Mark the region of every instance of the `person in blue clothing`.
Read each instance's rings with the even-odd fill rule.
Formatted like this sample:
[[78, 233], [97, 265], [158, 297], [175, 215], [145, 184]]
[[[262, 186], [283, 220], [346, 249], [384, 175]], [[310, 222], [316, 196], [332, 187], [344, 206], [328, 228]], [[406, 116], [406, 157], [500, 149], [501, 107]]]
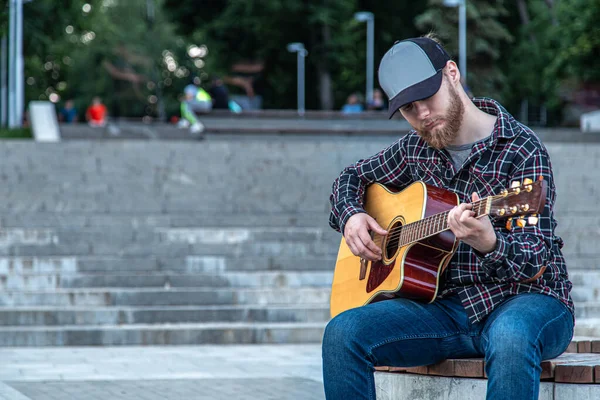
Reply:
[[77, 122], [78, 118], [78, 112], [74, 105], [73, 100], [67, 100], [64, 105], [64, 106], [60, 111], [58, 116], [60, 122], [67, 123], [73, 123]]
[[348, 96], [346, 104], [343, 106], [341, 111], [345, 114], [360, 113], [364, 111], [364, 108], [360, 101], [359, 96], [355, 93], [354, 93], [349, 96]]
[[179, 126], [185, 128], [189, 127], [191, 134], [196, 135], [203, 139], [204, 125], [199, 121], [197, 114], [205, 114], [211, 111], [213, 106], [211, 97], [209, 93], [199, 86], [201, 81], [199, 77], [195, 77], [192, 82], [184, 88], [184, 92], [180, 107], [180, 110], [182, 119]]

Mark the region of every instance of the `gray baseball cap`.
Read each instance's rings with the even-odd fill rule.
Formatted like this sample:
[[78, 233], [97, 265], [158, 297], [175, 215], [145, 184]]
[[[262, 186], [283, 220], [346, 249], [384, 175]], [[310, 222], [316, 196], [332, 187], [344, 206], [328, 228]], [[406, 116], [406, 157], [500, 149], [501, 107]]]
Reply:
[[399, 108], [412, 102], [425, 99], [434, 95], [440, 88], [443, 75], [442, 71], [450, 57], [440, 44], [430, 38], [420, 37], [396, 42], [393, 46], [384, 56], [381, 61], [378, 74], [379, 82], [389, 99], [388, 117], [392, 118]]

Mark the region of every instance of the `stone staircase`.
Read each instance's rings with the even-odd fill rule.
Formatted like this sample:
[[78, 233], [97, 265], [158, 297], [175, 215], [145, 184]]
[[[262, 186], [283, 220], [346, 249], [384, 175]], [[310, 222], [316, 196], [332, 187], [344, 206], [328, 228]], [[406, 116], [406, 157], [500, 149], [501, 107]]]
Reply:
[[267, 226], [247, 227], [167, 226], [151, 216], [116, 215], [103, 217], [107, 225], [63, 228], [8, 227], [4, 222], [0, 235], [0, 344], [6, 346], [186, 344], [205, 343], [292, 343], [320, 341], [324, 325], [329, 318], [328, 301], [334, 257], [331, 253], [335, 246], [320, 227]]
[[[328, 227], [326, 207], [331, 177], [315, 192], [316, 183], [303, 187], [279, 187], [296, 179], [306, 160], [294, 155], [294, 148], [274, 151], [264, 142], [242, 144], [183, 142], [107, 142], [69, 141], [54, 145], [25, 142], [0, 142], [0, 199], [0, 320], [0, 346], [115, 345], [269, 343], [290, 343], [319, 342], [329, 315], [329, 294], [339, 235]], [[259, 172], [265, 180], [259, 183]]]
[[584, 270], [572, 269], [569, 274], [573, 287], [571, 294], [576, 306], [576, 325], [575, 329], [576, 335], [600, 338], [600, 271], [595, 270]]
[[[393, 139], [386, 137], [279, 137], [267, 138], [209, 138], [206, 142], [180, 141], [66, 141], [56, 145], [27, 142], [0, 142], [0, 302], [0, 346], [121, 345], [228, 343], [290, 343], [319, 342], [329, 316], [328, 307], [331, 279], [340, 236], [327, 226], [329, 188], [341, 169], [365, 154], [373, 154]], [[548, 145], [557, 176], [559, 233], [565, 240], [578, 318], [576, 335], [600, 337], [600, 271], [598, 267], [598, 219], [586, 216], [600, 205], [593, 179], [593, 160], [600, 159], [600, 145]]]

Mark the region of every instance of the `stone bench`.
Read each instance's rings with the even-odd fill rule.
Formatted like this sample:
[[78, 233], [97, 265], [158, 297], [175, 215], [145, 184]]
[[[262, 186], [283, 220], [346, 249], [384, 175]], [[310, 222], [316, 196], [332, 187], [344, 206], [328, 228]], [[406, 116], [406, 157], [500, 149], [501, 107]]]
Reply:
[[[421, 399], [434, 400], [438, 399], [457, 400], [484, 399], [487, 384], [483, 358], [477, 359], [449, 359], [433, 365], [407, 368], [400, 367], [380, 366], [376, 367], [375, 376], [378, 400], [416, 400]], [[565, 353], [555, 359], [543, 361], [539, 399], [548, 400], [565, 400], [570, 399], [585, 400], [600, 399], [600, 339], [592, 338], [574, 338]]]

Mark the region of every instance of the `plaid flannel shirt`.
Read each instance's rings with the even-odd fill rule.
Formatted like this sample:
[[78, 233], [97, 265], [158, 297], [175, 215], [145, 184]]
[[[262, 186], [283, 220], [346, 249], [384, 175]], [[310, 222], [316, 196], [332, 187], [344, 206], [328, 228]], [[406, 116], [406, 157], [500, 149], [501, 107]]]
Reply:
[[[522, 293], [542, 293], [560, 299], [574, 314], [574, 307], [570, 295], [571, 285], [561, 250], [564, 241], [555, 234], [556, 222], [553, 215], [555, 200], [555, 188], [550, 160], [546, 149], [534, 132], [514, 119], [501, 105], [492, 99], [478, 98], [472, 100], [481, 111], [498, 116], [491, 137], [475, 145], [462, 167], [456, 170], [448, 153], [428, 146], [414, 130], [376, 155], [347, 167], [335, 181], [330, 199], [331, 205], [330, 226], [342, 233], [348, 218], [364, 210], [362, 205], [366, 187], [371, 183], [376, 182], [395, 189], [401, 189], [418, 180], [457, 193], [461, 202], [471, 202], [471, 192], [477, 192], [481, 198], [498, 194], [502, 189], [510, 187], [512, 181], [522, 182], [526, 177], [536, 181], [541, 174], [548, 183], [547, 201], [537, 225], [520, 228], [514, 223], [512, 231], [506, 230], [506, 220], [492, 220], [497, 237], [497, 249], [483, 256], [461, 241], [445, 273], [443, 289], [439, 291], [438, 298], [458, 294], [472, 323], [482, 320], [497, 306], [510, 296]], [[528, 283], [523, 282], [536, 276], [545, 265], [545, 270], [534, 280]]]

